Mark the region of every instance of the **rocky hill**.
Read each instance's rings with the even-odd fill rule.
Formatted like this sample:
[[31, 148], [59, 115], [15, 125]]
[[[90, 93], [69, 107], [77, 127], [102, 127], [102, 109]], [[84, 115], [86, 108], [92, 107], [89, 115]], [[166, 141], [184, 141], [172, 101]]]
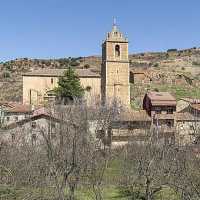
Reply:
[[[134, 84], [131, 84], [131, 88], [132, 102], [134, 107], [137, 108], [141, 106], [141, 99], [147, 90], [171, 91], [179, 100], [179, 98], [188, 96], [196, 98], [200, 98], [200, 48], [192, 48], [190, 49], [182, 50], [170, 49], [166, 52], [151, 52], [136, 54], [131, 54], [129, 57], [131, 70], [135, 76], [143, 74], [143, 76], [138, 76], [137, 81], [134, 81]], [[13, 60], [4, 63], [0, 63], [0, 100], [19, 101], [22, 99], [22, 73], [45, 68], [67, 68], [69, 65], [75, 68], [89, 68], [94, 71], [100, 72], [101, 60], [101, 56], [91, 56], [89, 57], [70, 58], [52, 59], [48, 60], [40, 59], [31, 59], [25, 58]]]

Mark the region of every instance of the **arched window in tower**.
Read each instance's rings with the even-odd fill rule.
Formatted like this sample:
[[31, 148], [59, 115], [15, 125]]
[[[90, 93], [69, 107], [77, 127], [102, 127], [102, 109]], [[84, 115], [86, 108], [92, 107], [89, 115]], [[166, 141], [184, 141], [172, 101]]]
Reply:
[[120, 47], [121, 46], [117, 45], [115, 47], [115, 55], [116, 57], [120, 57]]

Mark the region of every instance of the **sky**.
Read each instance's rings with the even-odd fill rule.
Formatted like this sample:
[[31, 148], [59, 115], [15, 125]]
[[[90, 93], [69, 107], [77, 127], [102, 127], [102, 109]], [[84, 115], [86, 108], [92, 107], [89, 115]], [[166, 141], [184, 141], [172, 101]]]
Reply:
[[117, 24], [122, 32], [129, 38], [129, 52], [134, 53], [152, 51], [165, 51], [170, 48], [182, 49], [200, 46], [200, 0], [72, 0], [0, 0], [0, 61], [5, 61], [18, 58], [53, 58], [74, 57], [96, 55], [101, 55], [101, 42], [105, 39], [106, 33], [111, 30], [114, 16], [116, 18]]

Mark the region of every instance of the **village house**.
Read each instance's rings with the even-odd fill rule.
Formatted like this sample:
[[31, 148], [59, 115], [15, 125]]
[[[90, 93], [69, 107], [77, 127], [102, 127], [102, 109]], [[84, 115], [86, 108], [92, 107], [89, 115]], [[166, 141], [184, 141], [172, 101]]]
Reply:
[[151, 119], [149, 115], [147, 114], [145, 110], [137, 111], [129, 110], [125, 110], [120, 113], [117, 119], [115, 119], [112, 123], [112, 144], [113, 146], [118, 145], [122, 145], [126, 144], [130, 142], [141, 144], [149, 134], [150, 133], [151, 125]]
[[133, 69], [131, 70], [130, 71], [130, 82], [134, 84], [149, 84], [151, 83], [151, 79], [149, 75], [148, 76], [148, 72], [146, 68], [145, 70], [143, 69]]
[[176, 103], [176, 100], [170, 93], [166, 92], [148, 92], [145, 96], [143, 100], [143, 109], [147, 111], [152, 120], [152, 126], [154, 130], [158, 135], [159, 137], [164, 139], [164, 143], [167, 144], [174, 144], [175, 142], [175, 131], [176, 133], [175, 124]]
[[59, 124], [59, 120], [56, 118], [48, 111], [44, 108], [41, 108], [35, 111], [34, 111], [32, 115], [28, 117], [15, 122], [13, 122], [7, 125], [2, 127], [0, 130], [0, 141], [4, 143], [9, 142], [16, 142], [19, 144], [25, 141], [29, 142], [35, 145], [39, 143], [43, 137], [42, 134], [47, 135], [51, 137], [55, 137], [56, 132], [56, 128]]
[[155, 92], [151, 91], [146, 94], [143, 101], [143, 109], [146, 110], [149, 115], [149, 116], [153, 117], [157, 114], [170, 114], [170, 115], [175, 113], [176, 111], [176, 100], [170, 93], [166, 92]]
[[0, 102], [0, 124], [3, 125], [8, 125], [15, 122], [25, 119], [31, 115], [32, 115], [32, 107], [29, 105], [25, 105], [21, 103], [15, 102]]
[[200, 118], [191, 114], [192, 113], [186, 112], [178, 113], [176, 113], [176, 144], [179, 144], [177, 145], [182, 146], [195, 143], [198, 139], [200, 141], [199, 135], [200, 129]]

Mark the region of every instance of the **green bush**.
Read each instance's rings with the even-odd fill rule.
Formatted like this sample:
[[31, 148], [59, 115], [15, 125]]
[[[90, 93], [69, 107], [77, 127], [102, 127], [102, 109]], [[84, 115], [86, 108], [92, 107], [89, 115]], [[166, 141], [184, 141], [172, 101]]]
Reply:
[[84, 69], [86, 69], [90, 68], [90, 65], [89, 64], [85, 64], [84, 67]]
[[79, 66], [80, 64], [81, 63], [75, 60], [74, 60], [72, 61], [71, 61], [70, 65], [76, 67], [74, 66]]
[[200, 66], [200, 62], [198, 61], [194, 61], [193, 60], [192, 65]]

